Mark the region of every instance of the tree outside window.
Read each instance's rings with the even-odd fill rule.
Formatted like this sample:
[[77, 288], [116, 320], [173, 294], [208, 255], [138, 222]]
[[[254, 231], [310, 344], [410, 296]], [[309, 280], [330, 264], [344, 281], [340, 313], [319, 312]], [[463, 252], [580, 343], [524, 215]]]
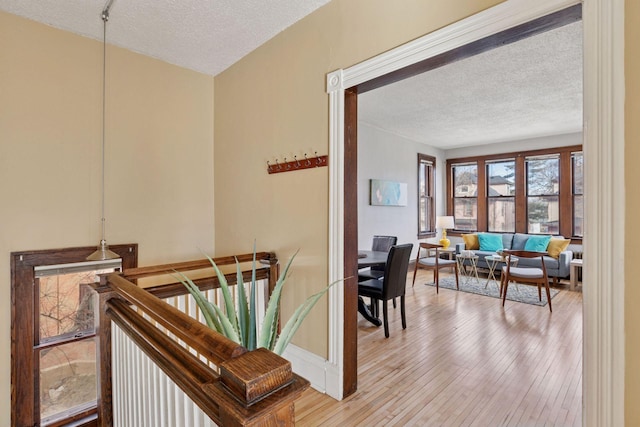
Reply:
[[531, 157], [526, 159], [527, 165], [527, 221], [528, 233], [535, 234], [550, 234], [555, 235], [559, 234], [559, 218], [560, 214], [559, 205], [559, 156], [555, 155], [554, 156], [538, 157]]
[[477, 230], [477, 216], [478, 174], [478, 169], [477, 164], [457, 164], [452, 167], [453, 184], [454, 194], [453, 213], [456, 230], [471, 231]]
[[572, 153], [572, 176], [573, 178], [572, 183], [573, 205], [573, 236], [583, 237], [584, 206], [583, 193], [583, 152]]
[[492, 162], [487, 164], [487, 185], [488, 191], [487, 212], [488, 232], [515, 232], [515, 160], [508, 160], [506, 161]]

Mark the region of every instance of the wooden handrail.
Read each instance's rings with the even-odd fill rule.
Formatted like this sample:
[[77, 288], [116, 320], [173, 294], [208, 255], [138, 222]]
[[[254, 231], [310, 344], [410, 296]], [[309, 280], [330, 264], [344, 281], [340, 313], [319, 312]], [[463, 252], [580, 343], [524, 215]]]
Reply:
[[[130, 269], [123, 276], [129, 280], [133, 280], [146, 277], [164, 274], [170, 274], [176, 271], [190, 271], [213, 267], [208, 259], [201, 259], [199, 260], [173, 263]], [[253, 261], [253, 253], [250, 254], [213, 258], [213, 261], [219, 266], [235, 264], [236, 260], [241, 263]], [[277, 262], [274, 254], [269, 252], [256, 252], [256, 261], [263, 263], [268, 264], [275, 260]]]
[[[215, 422], [222, 426], [269, 425], [287, 426], [294, 425], [294, 400], [309, 386], [309, 382], [293, 373], [289, 362], [264, 348], [250, 351], [223, 336], [128, 280], [171, 272], [179, 268], [193, 270], [211, 266], [208, 260], [200, 260], [131, 270], [124, 274], [113, 273], [102, 277], [101, 285], [97, 287], [100, 303], [99, 333], [100, 343], [98, 351], [100, 368], [101, 386], [98, 395], [100, 425], [108, 426], [113, 424], [111, 388], [111, 322], [115, 323], [177, 386]], [[259, 253], [269, 266], [257, 271], [258, 279], [268, 279], [270, 284], [275, 282], [274, 271], [277, 275], [277, 260], [272, 253]], [[168, 293], [185, 294], [182, 283], [153, 287], [154, 293], [162, 295]], [[175, 339], [180, 340], [217, 366], [219, 371], [213, 369], [194, 355]], [[201, 281], [202, 286], [215, 286], [217, 282], [210, 277]], [[235, 263], [236, 256], [215, 259], [223, 262]], [[234, 274], [229, 277], [229, 283], [236, 283]], [[246, 256], [238, 256], [240, 262], [247, 261]], [[243, 277], [250, 277], [251, 272], [243, 272]]]
[[205, 357], [217, 364], [246, 352], [244, 347], [219, 334], [212, 334], [212, 330], [185, 313], [157, 298], [115, 273], [107, 275], [108, 282], [115, 293], [137, 307], [180, 339], [186, 342]]
[[[148, 292], [162, 299], [182, 295], [186, 295], [188, 292], [187, 288], [180, 282], [174, 282], [165, 284], [147, 287], [144, 289]], [[220, 287], [218, 277], [204, 277], [206, 278], [193, 279], [194, 284], [201, 290], [215, 289]], [[262, 267], [256, 269], [256, 280], [260, 280], [269, 279], [271, 276], [270, 267]], [[235, 285], [237, 281], [236, 273], [225, 274], [228, 285]], [[245, 283], [250, 280], [252, 275], [251, 271], [243, 271], [243, 279]]]

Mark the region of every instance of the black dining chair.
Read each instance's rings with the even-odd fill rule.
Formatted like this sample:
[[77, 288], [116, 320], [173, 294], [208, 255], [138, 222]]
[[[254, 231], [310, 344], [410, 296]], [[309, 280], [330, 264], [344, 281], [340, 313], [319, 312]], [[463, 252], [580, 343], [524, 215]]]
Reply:
[[[392, 246], [396, 245], [397, 241], [397, 236], [389, 236], [373, 235], [372, 251], [388, 252]], [[358, 272], [358, 281], [362, 281], [372, 279], [381, 279], [384, 274], [385, 267], [383, 264], [379, 266], [374, 266], [367, 268], [360, 269]]]
[[404, 244], [402, 245], [395, 245], [390, 248], [382, 279], [369, 279], [358, 283], [358, 294], [372, 299], [372, 310], [377, 316], [377, 301], [382, 300], [383, 321], [385, 334], [385, 337], [389, 338], [388, 315], [387, 301], [400, 296], [400, 305], [403, 330], [406, 329], [405, 300], [405, 291], [409, 260], [413, 244]]

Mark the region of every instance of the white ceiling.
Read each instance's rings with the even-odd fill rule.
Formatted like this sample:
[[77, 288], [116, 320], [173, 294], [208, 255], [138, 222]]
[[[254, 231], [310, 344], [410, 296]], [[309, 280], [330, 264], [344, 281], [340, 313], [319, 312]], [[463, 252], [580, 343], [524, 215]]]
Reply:
[[[582, 24], [577, 22], [450, 64], [421, 75], [363, 94], [359, 98], [359, 118], [360, 122], [409, 139], [445, 149], [577, 132], [582, 130]], [[127, 0], [116, 0], [111, 7], [106, 37], [109, 43], [174, 64], [211, 75], [218, 74], [274, 36], [331, 0]], [[101, 41], [103, 25], [101, 14], [106, 0], [0, 0], [0, 9], [21, 16]]]
[[[110, 9], [110, 17], [107, 27], [107, 39], [109, 43], [177, 65], [211, 75], [216, 75], [294, 23], [331, 0], [115, 0]], [[103, 39], [103, 23], [101, 16], [106, 0], [0, 0], [0, 10], [31, 19], [58, 28], [99, 40]]]
[[578, 22], [530, 37], [436, 69], [415, 77], [362, 94], [358, 99], [358, 114], [360, 122], [396, 135], [443, 149], [486, 144], [577, 132], [582, 131], [582, 22]]

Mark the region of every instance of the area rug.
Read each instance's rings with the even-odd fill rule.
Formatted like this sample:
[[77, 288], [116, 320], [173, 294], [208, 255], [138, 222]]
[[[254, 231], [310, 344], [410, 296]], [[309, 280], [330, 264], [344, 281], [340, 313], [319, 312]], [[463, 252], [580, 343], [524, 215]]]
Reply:
[[[542, 289], [542, 302], [538, 298], [537, 286], [511, 283], [508, 288], [506, 299], [513, 301], [540, 306], [547, 306], [546, 290]], [[473, 278], [469, 280], [460, 277], [460, 291], [482, 295], [500, 299], [499, 292], [499, 283], [491, 279], [488, 284], [486, 278], [481, 278], [477, 281]], [[456, 290], [455, 277], [442, 277], [439, 282], [439, 287], [446, 289]], [[556, 289], [550, 289], [551, 299], [560, 292]], [[434, 282], [424, 284], [435, 287]]]

